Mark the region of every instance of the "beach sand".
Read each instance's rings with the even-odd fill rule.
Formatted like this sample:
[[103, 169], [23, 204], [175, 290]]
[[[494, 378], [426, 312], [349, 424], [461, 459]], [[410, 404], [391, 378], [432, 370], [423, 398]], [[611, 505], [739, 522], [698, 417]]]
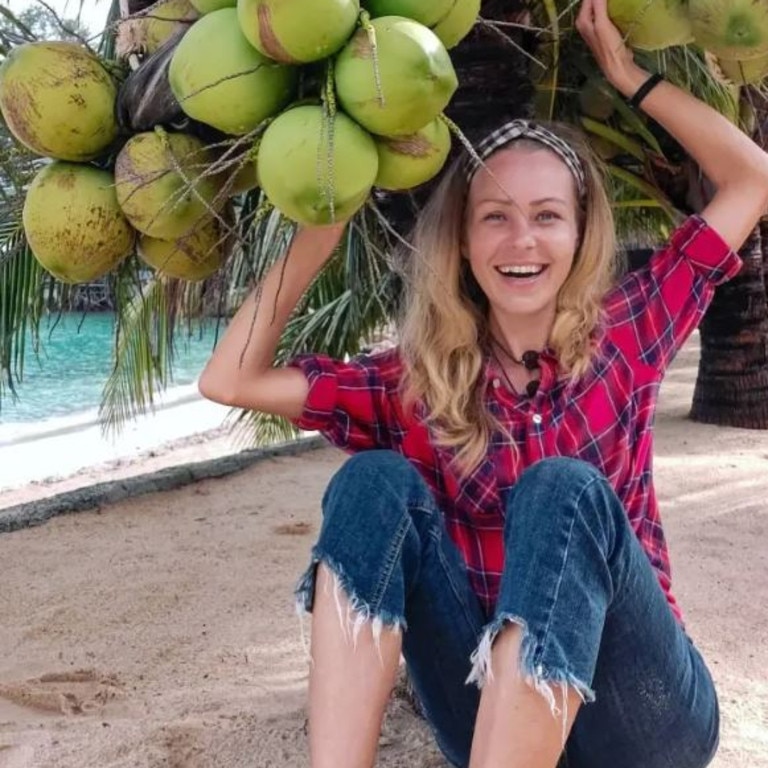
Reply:
[[[319, 502], [326, 482], [345, 457], [325, 447], [299, 456], [270, 458], [226, 479], [204, 481], [173, 492], [141, 497], [91, 512], [56, 518], [44, 526], [0, 535], [0, 768], [300, 768], [307, 766], [304, 705], [308, 664], [292, 599], [293, 583], [304, 567], [319, 524]], [[694, 425], [685, 419], [691, 399], [697, 354], [693, 344], [680, 355], [664, 386], [656, 433], [657, 488], [671, 549], [676, 593], [685, 612], [688, 628], [709, 662], [719, 687], [723, 713], [722, 742], [715, 768], [768, 768], [768, 433]], [[421, 768], [444, 766], [423, 723], [415, 716], [402, 689], [393, 698], [381, 742], [379, 766]], [[93, 477], [108, 479], [116, 472], [140, 473], [157, 462], [190, 461], [219, 446], [224, 450], [226, 437], [219, 432], [187, 439], [177, 453], [168, 445], [151, 457], [135, 457], [125, 466], [92, 468]], [[53, 493], [83, 481], [51, 481], [14, 490], [14, 503]]]

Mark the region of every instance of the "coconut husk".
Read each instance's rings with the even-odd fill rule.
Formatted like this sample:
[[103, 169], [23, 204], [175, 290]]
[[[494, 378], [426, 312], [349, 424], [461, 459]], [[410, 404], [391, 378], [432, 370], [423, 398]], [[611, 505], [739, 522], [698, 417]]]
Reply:
[[168, 78], [168, 71], [173, 53], [185, 30], [178, 30], [175, 34], [125, 79], [118, 92], [116, 108], [118, 122], [122, 128], [132, 133], [151, 130], [158, 125], [166, 125], [184, 120], [184, 115], [171, 90]]

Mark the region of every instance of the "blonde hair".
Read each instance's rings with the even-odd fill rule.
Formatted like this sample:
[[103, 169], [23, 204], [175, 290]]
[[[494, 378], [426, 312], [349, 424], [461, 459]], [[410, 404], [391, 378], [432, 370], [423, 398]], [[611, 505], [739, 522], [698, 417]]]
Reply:
[[[492, 432], [501, 426], [484, 405], [483, 371], [485, 363], [484, 343], [488, 332], [488, 304], [460, 254], [469, 184], [461, 158], [454, 162], [420, 214], [412, 236], [412, 248], [403, 252], [406, 291], [399, 326], [400, 346], [405, 372], [401, 391], [407, 407], [423, 402], [427, 420], [439, 446], [457, 449], [455, 464], [466, 475], [484, 459]], [[546, 123], [548, 129], [569, 143], [580, 159], [586, 176], [585, 194], [578, 212], [580, 240], [572, 269], [558, 295], [556, 317], [548, 342], [557, 357], [562, 377], [577, 378], [587, 371], [593, 352], [593, 334], [600, 322], [602, 300], [613, 282], [616, 256], [614, 221], [600, 165], [582, 136], [568, 126]], [[523, 138], [501, 148], [551, 151], [542, 144]]]

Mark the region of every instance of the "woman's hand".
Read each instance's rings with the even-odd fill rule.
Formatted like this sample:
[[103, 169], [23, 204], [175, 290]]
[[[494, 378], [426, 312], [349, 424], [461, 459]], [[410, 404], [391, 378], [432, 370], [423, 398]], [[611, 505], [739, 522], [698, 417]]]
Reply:
[[608, 0], [583, 0], [576, 22], [576, 27], [590, 49], [601, 70], [608, 81], [625, 96], [632, 96], [647, 78], [649, 74], [635, 64], [633, 52], [626, 44], [622, 35], [608, 15], [607, 4]]

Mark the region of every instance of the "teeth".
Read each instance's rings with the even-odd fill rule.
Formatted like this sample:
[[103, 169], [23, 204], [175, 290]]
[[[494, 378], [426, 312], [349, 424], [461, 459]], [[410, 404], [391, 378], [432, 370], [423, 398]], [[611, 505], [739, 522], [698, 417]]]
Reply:
[[507, 276], [528, 276], [540, 274], [544, 270], [544, 266], [540, 265], [517, 265], [513, 266], [501, 266], [496, 268], [504, 275]]

